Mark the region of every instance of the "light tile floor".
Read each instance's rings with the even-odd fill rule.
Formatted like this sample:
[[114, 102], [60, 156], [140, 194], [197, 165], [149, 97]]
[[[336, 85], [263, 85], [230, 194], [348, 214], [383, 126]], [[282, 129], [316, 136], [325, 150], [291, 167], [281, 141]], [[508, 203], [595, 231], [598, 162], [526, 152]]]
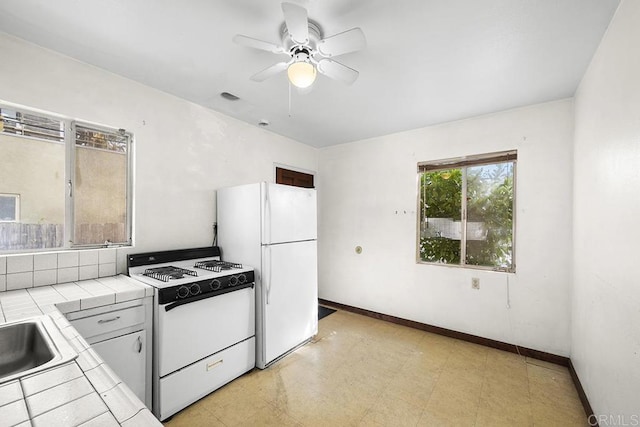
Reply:
[[493, 426], [587, 426], [586, 417], [568, 370], [564, 367], [370, 318], [339, 310], [319, 321], [319, 332], [314, 341], [299, 349], [268, 369], [252, 371], [197, 402], [174, 416], [166, 425], [171, 427], [186, 426]]

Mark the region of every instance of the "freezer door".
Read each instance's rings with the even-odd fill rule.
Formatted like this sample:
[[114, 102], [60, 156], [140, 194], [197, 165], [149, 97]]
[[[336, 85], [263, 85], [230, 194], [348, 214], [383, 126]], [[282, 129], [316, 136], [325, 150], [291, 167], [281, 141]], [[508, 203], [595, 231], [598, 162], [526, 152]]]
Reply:
[[317, 285], [317, 249], [316, 240], [293, 243], [263, 246], [264, 268], [262, 279], [262, 304], [260, 316], [262, 324], [258, 326], [258, 334], [262, 333], [258, 351], [258, 367], [262, 367], [315, 335], [318, 327], [317, 312], [318, 308]]
[[261, 199], [262, 189], [259, 183], [240, 186], [218, 189], [217, 194], [218, 243], [222, 251], [222, 259], [233, 262], [245, 264], [259, 269], [261, 258], [261, 236], [262, 218]]
[[317, 205], [315, 189], [309, 189], [270, 183], [262, 183], [262, 209], [263, 213], [262, 234], [262, 244], [270, 244], [317, 239]]

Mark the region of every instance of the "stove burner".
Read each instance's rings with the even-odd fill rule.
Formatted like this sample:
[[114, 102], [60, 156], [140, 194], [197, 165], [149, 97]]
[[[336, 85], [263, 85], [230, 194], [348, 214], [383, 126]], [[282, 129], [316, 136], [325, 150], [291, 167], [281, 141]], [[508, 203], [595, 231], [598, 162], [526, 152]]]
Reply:
[[176, 267], [172, 266], [164, 266], [166, 267], [161, 267], [146, 269], [143, 275], [159, 280], [166, 282], [175, 279], [180, 279], [187, 275], [194, 276], [198, 276], [197, 272], [190, 270]]
[[242, 264], [228, 262], [224, 261], [216, 260], [208, 260], [206, 261], [200, 261], [195, 264], [194, 267], [216, 272], [222, 272], [223, 270], [238, 269], [242, 269]]

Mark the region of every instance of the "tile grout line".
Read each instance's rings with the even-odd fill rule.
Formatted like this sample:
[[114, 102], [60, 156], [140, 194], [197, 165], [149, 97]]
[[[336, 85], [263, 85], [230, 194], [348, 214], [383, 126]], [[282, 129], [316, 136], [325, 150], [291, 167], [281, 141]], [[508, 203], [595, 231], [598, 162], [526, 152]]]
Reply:
[[[53, 386], [47, 387], [39, 391], [28, 396], [25, 394], [23, 389], [23, 395], [25, 402], [28, 397], [34, 396], [43, 392], [72, 381], [82, 377], [82, 375], [72, 378], [62, 382], [57, 383]], [[27, 377], [18, 379], [22, 388], [22, 381], [40, 375], [59, 369], [63, 367], [68, 366], [76, 362], [69, 362], [66, 364], [61, 365], [53, 369], [46, 370], [38, 373], [33, 374]], [[78, 367], [81, 372], [83, 371]]]
[[19, 378], [18, 383], [19, 384], [22, 394], [22, 399], [24, 403], [25, 407], [27, 411], [28, 421], [29, 419], [30, 424], [32, 424], [31, 421], [33, 419], [32, 414], [32, 412], [28, 403], [24, 388], [22, 382]]
[[[91, 390], [89, 392], [83, 395], [67, 401], [64, 403], [58, 406], [49, 409], [39, 414], [35, 417], [29, 419], [32, 420], [50, 412], [76, 401], [87, 396], [91, 394]], [[25, 404], [29, 410], [29, 408], [28, 401], [26, 397], [25, 398]], [[65, 381], [64, 383], [58, 384], [57, 385], [65, 384], [71, 381]], [[78, 377], [73, 380], [80, 378], [82, 378], [83, 377]], [[31, 417], [31, 412], [29, 411], [29, 415]], [[46, 390], [49, 390], [54, 387], [50, 387], [50, 388]], [[36, 394], [32, 395], [33, 396]]]
[[[108, 410], [106, 411], [101, 413], [85, 421], [78, 425], [78, 427], [79, 427], [88, 423], [107, 413], [111, 414], [113, 417], [113, 414]], [[117, 419], [116, 422], [118, 422]], [[114, 418], [115, 420], [115, 417]]]
[[[130, 420], [146, 409], [146, 405], [144, 408], [141, 408], [130, 417], [127, 418], [121, 421], [119, 421], [116, 419], [117, 422], [122, 425], [122, 423], [126, 422], [126, 421]], [[108, 406], [109, 405], [106, 405], [108, 410], [107, 412], [111, 413], [114, 417], [115, 419], [115, 417]]]
[[[418, 420], [419, 423], [427, 409], [427, 407], [432, 398], [433, 394], [433, 393], [441, 379], [442, 373], [444, 371], [444, 367], [448, 364], [450, 359], [453, 352], [453, 350], [450, 350], [447, 355], [445, 362], [442, 364], [441, 368], [438, 372], [437, 377], [432, 389], [426, 402], [424, 406], [419, 419]], [[425, 340], [424, 337], [423, 340]]]
[[483, 370], [484, 372], [482, 384], [480, 390], [480, 394], [478, 398], [478, 404], [476, 410], [476, 412], [474, 421], [474, 425], [475, 427], [478, 423], [478, 419], [483, 392], [485, 389], [487, 382], [487, 362], [489, 353], [487, 351], [485, 354], [484, 364], [484, 368]]
[[[94, 367], [85, 371], [78, 365], [79, 368], [87, 379], [89, 383], [96, 393], [97, 394], [101, 396], [101, 393], [97, 391], [97, 390], [92, 382], [86, 375], [87, 372], [91, 371], [100, 367], [101, 366], [107, 366], [104, 361]], [[104, 393], [105, 393], [112, 390], [119, 385], [122, 384], [122, 380], [114, 385], [103, 392]], [[104, 401], [102, 397], [100, 398]]]
[[529, 363], [528, 363], [526, 358], [524, 358], [524, 362], [527, 376], [526, 375], [527, 387], [527, 392], [528, 390], [527, 397], [529, 405], [529, 407], [530, 421], [533, 426], [535, 423], [533, 407], [532, 399], [531, 386], [529, 371]]

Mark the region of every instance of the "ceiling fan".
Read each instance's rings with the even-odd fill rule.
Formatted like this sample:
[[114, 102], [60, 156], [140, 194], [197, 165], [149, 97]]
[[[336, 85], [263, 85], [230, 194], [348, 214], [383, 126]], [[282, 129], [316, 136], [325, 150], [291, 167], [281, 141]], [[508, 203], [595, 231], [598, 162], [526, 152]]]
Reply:
[[330, 58], [363, 49], [366, 45], [366, 41], [363, 31], [357, 27], [323, 39], [320, 26], [316, 23], [309, 20], [307, 10], [303, 7], [294, 3], [282, 2], [282, 9], [285, 21], [281, 29], [282, 38], [280, 45], [238, 34], [232, 39], [235, 43], [245, 46], [278, 54], [288, 55], [290, 59], [275, 64], [251, 76], [251, 80], [261, 82], [283, 71], [287, 70], [289, 81], [298, 88], [306, 88], [312, 85], [316, 77], [316, 71], [328, 77], [349, 84], [354, 83], [359, 76], [359, 72]]

